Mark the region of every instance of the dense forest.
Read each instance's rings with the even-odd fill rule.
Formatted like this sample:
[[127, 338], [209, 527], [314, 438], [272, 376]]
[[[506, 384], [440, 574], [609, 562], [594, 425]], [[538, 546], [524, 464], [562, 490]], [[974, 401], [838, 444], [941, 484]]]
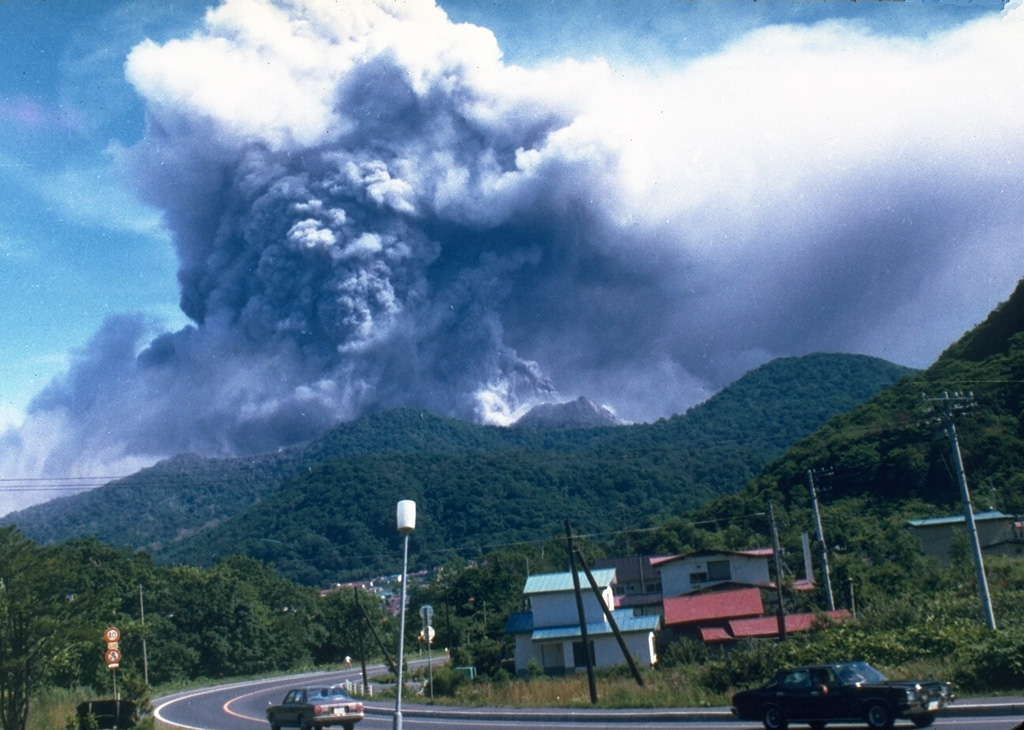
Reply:
[[615, 530], [662, 520], [739, 489], [791, 444], [910, 373], [906, 368], [865, 356], [816, 354], [777, 360], [756, 369], [688, 413], [653, 423], [614, 427], [548, 430], [483, 427], [410, 409], [375, 414], [340, 426], [304, 447], [253, 458], [216, 460], [185, 454], [97, 490], [40, 505], [4, 518], [40, 543], [93, 535], [113, 545], [145, 549], [161, 564], [212, 565], [225, 555], [243, 554], [266, 561], [291, 579], [317, 586], [396, 570], [393, 505], [402, 497], [418, 500], [421, 520], [411, 560], [421, 568], [443, 563], [451, 549], [471, 558], [490, 546], [557, 535], [566, 517], [590, 531]]

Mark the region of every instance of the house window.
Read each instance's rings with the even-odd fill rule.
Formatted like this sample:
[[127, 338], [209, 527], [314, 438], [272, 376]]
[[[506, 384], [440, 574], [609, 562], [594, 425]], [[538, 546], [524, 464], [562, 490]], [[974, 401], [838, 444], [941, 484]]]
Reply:
[[[575, 667], [585, 667], [587, 664], [587, 659], [583, 649], [583, 641], [578, 642], [573, 642], [573, 658]], [[590, 640], [589, 644], [590, 662], [592, 666], [595, 664], [594, 642]]]
[[708, 574], [703, 572], [696, 572], [690, 574], [689, 578], [691, 584], [696, 585], [704, 582], [708, 580]]
[[559, 674], [564, 668], [564, 657], [562, 649], [562, 644], [542, 644], [541, 649], [543, 666], [545, 670], [554, 670]]
[[708, 580], [715, 581], [722, 581], [731, 580], [731, 575], [730, 562], [727, 560], [717, 560], [715, 561], [709, 561], [707, 565], [707, 574]]

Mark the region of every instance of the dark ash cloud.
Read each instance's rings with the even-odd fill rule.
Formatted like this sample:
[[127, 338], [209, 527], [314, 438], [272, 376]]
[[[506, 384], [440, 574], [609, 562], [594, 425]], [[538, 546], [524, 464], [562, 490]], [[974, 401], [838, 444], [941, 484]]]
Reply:
[[505, 423], [534, 403], [588, 395], [629, 420], [649, 420], [683, 410], [769, 358], [818, 350], [862, 352], [923, 366], [957, 335], [965, 319], [938, 306], [950, 295], [968, 301], [976, 321], [1009, 292], [1021, 274], [1024, 91], [1015, 76], [1024, 61], [1017, 10], [921, 40], [886, 38], [843, 24], [765, 28], [677, 71], [652, 73], [573, 61], [531, 70], [505, 64], [492, 34], [478, 27], [453, 24], [429, 1], [399, 4], [231, 0], [208, 12], [202, 29], [186, 40], [138, 45], [127, 60], [126, 75], [148, 106], [146, 136], [122, 158], [145, 199], [163, 211], [180, 259], [181, 308], [193, 323], [180, 331], [159, 333], [135, 317], [112, 318], [66, 374], [36, 399], [24, 427], [3, 437], [4, 464], [20, 473], [83, 473], [101, 463], [125, 468], [185, 450], [214, 454], [253, 453], [296, 442], [369, 410], [411, 405], [482, 422]]

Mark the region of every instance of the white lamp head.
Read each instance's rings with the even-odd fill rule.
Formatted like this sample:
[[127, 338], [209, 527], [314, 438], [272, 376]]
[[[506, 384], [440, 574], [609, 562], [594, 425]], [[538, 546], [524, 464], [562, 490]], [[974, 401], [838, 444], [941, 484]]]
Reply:
[[407, 535], [414, 531], [416, 520], [416, 503], [412, 500], [403, 500], [398, 502], [397, 507], [397, 528], [400, 534]]

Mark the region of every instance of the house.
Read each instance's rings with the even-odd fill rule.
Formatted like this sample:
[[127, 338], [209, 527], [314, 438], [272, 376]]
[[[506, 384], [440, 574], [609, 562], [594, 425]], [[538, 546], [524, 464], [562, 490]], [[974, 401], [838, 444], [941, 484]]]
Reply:
[[632, 608], [637, 615], [662, 615], [662, 587], [659, 567], [652, 564], [653, 560], [661, 560], [665, 556], [627, 556], [598, 558], [594, 562], [594, 567], [598, 569], [614, 568], [616, 573], [616, 582], [613, 588], [616, 608]]
[[774, 555], [770, 547], [738, 551], [720, 551], [704, 550], [688, 554], [651, 559], [652, 566], [660, 570], [662, 593], [664, 599], [728, 585], [755, 586], [768, 588], [773, 585], [769, 575], [768, 561]]
[[682, 636], [707, 641], [710, 636], [729, 638], [728, 624], [731, 619], [757, 617], [764, 615], [764, 606], [760, 589], [755, 587], [735, 590], [723, 590], [694, 593], [664, 599], [664, 625], [668, 639]]
[[[989, 511], [975, 514], [974, 520], [983, 555], [1004, 555], [1024, 558], [1024, 522], [1021, 517], [1010, 516], [998, 511]], [[965, 534], [965, 516], [959, 515], [926, 519], [910, 520], [909, 525], [921, 540], [922, 552], [926, 555], [937, 556], [945, 566], [951, 561], [951, 548], [955, 534]]]
[[[687, 637], [701, 641], [708, 645], [719, 645], [744, 639], [777, 637], [780, 632], [777, 615], [766, 615], [761, 588], [751, 587], [739, 589], [711, 591], [684, 595], [665, 599], [664, 620], [666, 638]], [[838, 622], [851, 618], [847, 610], [836, 610], [819, 615], [812, 613], [788, 614], [783, 617], [787, 634], [812, 630], [821, 618]]]
[[[517, 674], [524, 676], [532, 659], [548, 674], [559, 675], [572, 673], [586, 666], [587, 658], [584, 650], [572, 574], [566, 572], [529, 576], [522, 592], [532, 610], [510, 614], [505, 631], [515, 636], [515, 664]], [[610, 610], [626, 644], [637, 664], [651, 666], [656, 662], [654, 635], [660, 624], [660, 616], [636, 616], [631, 608], [614, 609], [615, 568], [592, 570], [601, 597], [594, 594], [584, 573], [579, 574], [590, 655], [594, 666], [602, 668], [617, 666], [625, 661], [618, 643], [602, 608], [602, 604]]]
[[[770, 591], [768, 600], [773, 601], [775, 585], [769, 574], [769, 560], [774, 556], [771, 547], [736, 551], [719, 551], [705, 550], [683, 555], [652, 559], [652, 565], [660, 569], [663, 594], [663, 624], [662, 643], [681, 637], [688, 637], [713, 646], [745, 639], [778, 636], [779, 625], [774, 613], [766, 614], [764, 593]], [[818, 616], [812, 613], [786, 615], [784, 619], [787, 632], [795, 633], [812, 629]], [[793, 590], [809, 590], [814, 588], [813, 578], [809, 576], [792, 584]], [[851, 617], [847, 611], [833, 611], [823, 615], [835, 621], [841, 621]], [[810, 570], [805, 543], [805, 564], [808, 574]]]

